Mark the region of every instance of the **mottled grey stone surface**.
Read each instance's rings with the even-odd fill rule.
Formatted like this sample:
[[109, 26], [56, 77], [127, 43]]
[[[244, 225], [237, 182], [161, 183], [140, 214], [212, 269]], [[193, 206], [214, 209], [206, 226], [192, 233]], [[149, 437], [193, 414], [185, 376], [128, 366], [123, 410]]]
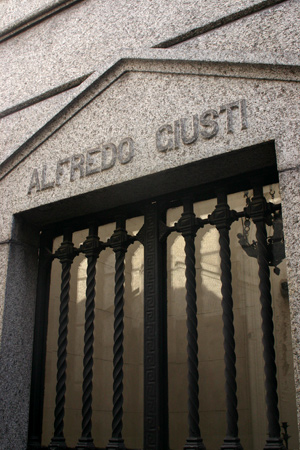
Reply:
[[282, 120], [285, 124], [285, 133], [279, 132], [276, 138], [277, 162], [278, 167], [279, 171], [291, 169], [299, 166], [300, 135], [299, 120], [297, 117], [297, 99], [296, 104], [292, 105], [291, 104], [289, 120], [285, 115], [283, 110], [282, 113]]
[[62, 1], [60, 0], [23, 0], [16, 2], [12, 0], [5, 1], [1, 2], [0, 7], [0, 32], [10, 26], [12, 26], [22, 20], [26, 17], [30, 17], [31, 15], [36, 14], [42, 11], [46, 7], [55, 6]]
[[300, 21], [300, 4], [298, 0], [293, 0], [278, 5], [253, 15], [244, 18], [198, 37], [172, 47], [173, 49], [178, 48], [189, 52], [193, 50], [197, 51], [201, 56], [203, 52], [209, 52], [212, 58], [231, 61], [244, 62], [262, 62], [280, 64], [291, 64], [300, 65], [299, 47], [300, 43], [300, 32], [299, 27], [290, 28], [294, 21]]
[[[1, 280], [5, 280], [6, 277], [7, 267], [9, 248], [9, 244], [7, 243], [1, 243], [0, 246], [0, 257], [1, 261], [0, 270], [0, 274]], [[0, 317], [2, 318], [3, 316], [5, 300], [5, 283], [1, 283], [0, 286]], [[3, 322], [1, 319], [0, 324], [0, 337], [1, 335]]]
[[[0, 243], [8, 243], [11, 237], [11, 232], [13, 220], [13, 218], [10, 213], [6, 214], [3, 210], [4, 202], [1, 200], [0, 205], [1, 203], [1, 212], [2, 210], [0, 217]], [[0, 186], [0, 191], [1, 199], [4, 199], [7, 193], [7, 188], [4, 189], [3, 186]]]
[[[5, 303], [1, 317], [3, 321], [1, 333], [0, 376], [0, 409], [1, 413], [0, 428], [0, 449], [26, 449], [29, 398], [30, 392], [32, 350], [33, 330], [35, 302], [35, 295], [37, 272], [37, 250], [36, 239], [31, 241], [31, 245], [17, 240], [9, 246], [8, 272], [6, 280], [6, 288]], [[33, 231], [30, 226], [27, 232]]]
[[[300, 399], [300, 367], [299, 363], [300, 359], [300, 292], [299, 288], [300, 280], [300, 260], [299, 255], [300, 247], [299, 243], [300, 215], [300, 205], [299, 201], [300, 183], [300, 171], [299, 166], [294, 169], [288, 170], [280, 173], [280, 185], [283, 207], [284, 232], [287, 261], [288, 274], [289, 294], [293, 350], [295, 375], [296, 397], [298, 408], [298, 427], [300, 423], [300, 413], [299, 409]], [[298, 152], [300, 146], [298, 141]]]
[[74, 88], [31, 106], [9, 115], [0, 119], [1, 146], [0, 163], [1, 163], [15, 151], [28, 139], [51, 119], [56, 114], [76, 96], [78, 92], [78, 88]]
[[[225, 0], [221, 3], [216, 0], [212, 1], [206, 0], [201, 0], [199, 3], [192, 0], [185, 1], [184, 8], [180, 2], [177, 0], [172, 2], [172, 8], [176, 14], [182, 15], [183, 9], [188, 15], [187, 27], [195, 27], [207, 23], [208, 21], [215, 20], [221, 16], [231, 14], [243, 8], [250, 7], [262, 3], [262, 0], [245, 0], [242, 2], [237, 2], [233, 0]], [[24, 0], [17, 3], [13, 0], [7, 0], [0, 5], [0, 32], [10, 26], [17, 24], [19, 21], [38, 13], [47, 7], [56, 6], [63, 2], [60, 0]], [[155, 0], [150, 3], [143, 3], [153, 10], [157, 9], [160, 14], [161, 10], [159, 8], [159, 1]], [[131, 4], [134, 7], [137, 2], [130, 1], [130, 6], [126, 6], [126, 2], [119, 2], [120, 7], [124, 9], [130, 15]], [[146, 8], [142, 6], [141, 10], [143, 18], [147, 13]], [[164, 4], [168, 9], [169, 17], [173, 13], [168, 4]], [[109, 0], [101, 2], [103, 6], [105, 2], [109, 8]], [[88, 4], [88, 0], [84, 1]], [[94, 1], [93, 6], [96, 6]]]
[[[96, 0], [88, 0], [57, 15], [19, 35], [3, 43], [0, 47], [0, 55], [2, 78], [2, 88], [0, 110], [10, 107], [25, 98], [29, 98], [65, 82], [89, 72], [100, 66], [117, 53], [123, 48], [135, 49], [140, 48], [149, 48], [165, 40], [233, 12], [243, 7], [256, 4], [256, 1], [236, 2], [229, 0], [222, 3], [208, 0], [197, 2], [190, 0], [184, 3], [184, 8], [180, 1], [172, 2], [172, 9], [168, 0], [151, 2], [134, 1], [129, 4], [125, 0], [118, 2], [118, 9], [114, 7], [112, 2], [106, 1], [100, 3]], [[234, 26], [239, 26], [237, 21]]]

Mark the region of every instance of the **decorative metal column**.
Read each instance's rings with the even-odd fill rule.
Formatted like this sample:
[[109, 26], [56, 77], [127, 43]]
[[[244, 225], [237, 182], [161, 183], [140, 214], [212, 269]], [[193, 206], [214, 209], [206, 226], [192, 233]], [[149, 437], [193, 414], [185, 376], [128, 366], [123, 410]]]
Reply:
[[144, 450], [165, 450], [169, 448], [168, 439], [168, 397], [167, 338], [166, 332], [167, 328], [166, 274], [166, 250], [165, 239], [168, 233], [165, 223], [165, 213], [161, 212], [160, 205], [156, 202], [145, 206], [145, 223], [136, 238], [144, 245], [145, 276], [144, 291]]
[[235, 350], [233, 305], [232, 294], [231, 255], [229, 242], [229, 232], [232, 222], [238, 219], [237, 213], [229, 208], [227, 201], [227, 195], [224, 193], [218, 193], [216, 210], [208, 217], [209, 222], [217, 228], [219, 232], [220, 255], [221, 261], [221, 289], [222, 295], [224, 350], [225, 352], [224, 358], [225, 364], [225, 384], [227, 412], [226, 416], [227, 422], [227, 429], [223, 444], [221, 450], [230, 449], [237, 449], [242, 450], [238, 433], [237, 391], [236, 376], [236, 359]]
[[254, 187], [254, 195], [248, 207], [245, 208], [246, 215], [251, 218], [255, 224], [257, 229], [256, 233], [258, 253], [260, 299], [261, 305], [262, 327], [263, 337], [262, 339], [264, 351], [263, 350], [264, 362], [267, 414], [268, 424], [268, 431], [269, 437], [267, 438], [264, 450], [284, 450], [285, 448], [282, 440], [279, 419], [276, 370], [274, 342], [272, 301], [270, 281], [269, 258], [267, 240], [266, 223], [271, 225], [271, 215], [274, 209], [273, 205], [265, 200], [262, 187]]
[[114, 368], [113, 373], [113, 409], [112, 436], [107, 446], [107, 449], [125, 449], [124, 440], [122, 437], [123, 419], [123, 350], [124, 310], [124, 285], [125, 279], [124, 274], [125, 264], [124, 266], [125, 254], [129, 245], [134, 240], [127, 233], [125, 226], [125, 217], [117, 217], [116, 228], [108, 243], [115, 253], [115, 289], [114, 312], [114, 342], [113, 353], [114, 351], [113, 364]]
[[58, 448], [66, 448], [66, 445], [64, 435], [64, 425], [66, 380], [66, 367], [67, 345], [68, 323], [69, 300], [70, 280], [70, 269], [74, 258], [78, 253], [72, 242], [72, 234], [70, 230], [66, 230], [62, 243], [59, 249], [56, 251], [54, 256], [59, 259], [62, 265], [61, 284], [60, 306], [59, 325], [58, 350], [57, 353], [57, 373], [56, 396], [55, 418], [54, 425], [54, 435], [49, 446], [49, 450], [54, 450]]
[[80, 248], [80, 251], [84, 253], [88, 261], [87, 272], [86, 293], [85, 316], [85, 332], [84, 337], [83, 384], [82, 407], [82, 434], [76, 447], [77, 450], [91, 449], [95, 448], [91, 432], [92, 428], [92, 416], [93, 362], [94, 325], [95, 311], [95, 303], [96, 265], [98, 257], [104, 245], [100, 242], [98, 235], [98, 227], [96, 223], [92, 223], [89, 229], [89, 235], [86, 240]]
[[195, 217], [192, 200], [188, 198], [184, 200], [184, 211], [179, 221], [175, 225], [176, 230], [182, 234], [185, 240], [186, 268], [186, 281], [187, 323], [187, 338], [188, 344], [187, 348], [188, 358], [188, 414], [189, 436], [183, 449], [196, 450], [206, 450], [201, 437], [199, 423], [199, 390], [198, 381], [199, 377], [198, 370], [198, 337], [197, 326], [196, 281], [195, 258], [195, 244], [194, 242], [197, 230], [204, 225], [202, 220]]

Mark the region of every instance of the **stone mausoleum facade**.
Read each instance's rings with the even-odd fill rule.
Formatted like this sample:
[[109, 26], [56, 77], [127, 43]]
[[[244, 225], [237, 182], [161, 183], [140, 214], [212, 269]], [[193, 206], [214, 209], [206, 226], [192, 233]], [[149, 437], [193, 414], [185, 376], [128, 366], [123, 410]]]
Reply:
[[300, 140], [300, 0], [172, 0], [99, 1], [95, 0], [7, 0], [0, 3], [0, 59], [1, 63], [0, 244], [0, 450], [51, 449], [97, 449], [192, 450], [240, 449], [249, 450], [299, 449], [300, 389], [300, 189], [299, 162]]

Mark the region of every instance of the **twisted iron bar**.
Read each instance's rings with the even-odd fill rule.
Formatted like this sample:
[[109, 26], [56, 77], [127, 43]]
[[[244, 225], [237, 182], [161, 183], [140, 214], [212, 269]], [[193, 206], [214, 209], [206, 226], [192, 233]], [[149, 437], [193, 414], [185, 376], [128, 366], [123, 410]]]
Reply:
[[225, 437], [221, 449], [237, 449], [242, 450], [238, 433], [237, 391], [236, 374], [236, 358], [235, 349], [233, 303], [232, 292], [231, 255], [230, 246], [229, 231], [232, 223], [239, 217], [236, 211], [230, 209], [227, 203], [227, 194], [223, 191], [219, 191], [217, 197], [217, 205], [212, 214], [208, 216], [209, 223], [215, 225], [219, 232], [219, 239], [221, 267], [221, 283], [222, 305], [223, 314], [222, 315], [223, 324], [225, 375], [226, 407], [226, 414], [227, 428]]
[[64, 234], [64, 239], [60, 247], [55, 254], [62, 264], [61, 285], [60, 305], [59, 326], [58, 346], [57, 357], [57, 372], [56, 399], [54, 429], [54, 435], [48, 449], [66, 448], [64, 433], [65, 396], [66, 388], [66, 372], [67, 362], [66, 364], [67, 348], [68, 322], [69, 302], [70, 280], [70, 270], [73, 259], [77, 253], [71, 241], [72, 236], [69, 231]]
[[55, 416], [54, 429], [54, 437], [63, 437], [64, 419], [64, 410], [66, 386], [66, 368], [67, 344], [68, 322], [69, 301], [70, 279], [70, 271], [71, 265], [68, 263], [62, 263], [62, 276], [60, 304], [59, 329], [57, 361], [57, 375], [56, 398]]
[[124, 286], [125, 278], [124, 273], [125, 263], [125, 254], [129, 245], [134, 239], [129, 236], [125, 228], [125, 216], [118, 216], [116, 223], [116, 229], [109, 242], [115, 253], [115, 288], [114, 311], [114, 321], [113, 374], [113, 409], [112, 436], [107, 446], [108, 449], [125, 449], [124, 441], [122, 437], [123, 421], [123, 355], [124, 351], [123, 346], [124, 332]]
[[95, 306], [95, 281], [97, 256], [88, 257], [87, 278], [86, 299], [85, 322], [84, 351], [83, 389], [83, 395], [82, 399], [83, 403], [82, 408], [82, 437], [91, 438], [91, 431], [92, 425], [91, 421], [92, 415], [92, 389], [93, 385], [92, 381], [93, 377], [93, 354], [94, 332], [94, 322], [95, 314], [94, 310]]
[[186, 300], [187, 304], [186, 308], [187, 316], [187, 330], [188, 328], [187, 338], [188, 344], [187, 348], [188, 358], [188, 409], [189, 437], [198, 437], [200, 434], [199, 419], [199, 391], [198, 382], [199, 378], [198, 369], [198, 345], [197, 340], [198, 336], [197, 329], [197, 317], [196, 294], [195, 250], [194, 237], [190, 236], [185, 236], [186, 272]]
[[201, 436], [199, 422], [199, 389], [198, 382], [199, 378], [198, 367], [198, 347], [197, 316], [197, 307], [195, 257], [195, 238], [197, 230], [203, 225], [202, 221], [196, 218], [193, 209], [192, 199], [188, 198], [184, 202], [184, 212], [175, 227], [177, 231], [181, 232], [185, 240], [185, 260], [186, 268], [185, 272], [186, 280], [186, 301], [187, 323], [187, 343], [188, 365], [188, 416], [189, 436], [186, 440], [184, 449], [196, 450], [205, 449]]
[[86, 255], [88, 264], [87, 269], [86, 294], [85, 315], [84, 353], [83, 365], [84, 365], [83, 373], [82, 398], [82, 434], [76, 447], [77, 450], [86, 449], [91, 449], [95, 448], [92, 436], [92, 401], [93, 379], [93, 363], [94, 341], [95, 298], [96, 272], [96, 265], [99, 254], [103, 247], [103, 243], [100, 242], [98, 235], [98, 227], [96, 223], [92, 223], [89, 230], [89, 235], [81, 247], [81, 251]]
[[223, 325], [224, 347], [225, 353], [224, 357], [225, 365], [225, 380], [226, 400], [227, 410], [226, 414], [227, 422], [227, 430], [222, 449], [242, 449], [238, 436], [238, 418], [237, 403], [236, 362], [235, 346], [234, 331], [234, 324], [232, 290], [232, 282], [229, 237], [229, 232], [228, 228], [221, 228], [219, 231], [220, 256], [221, 260], [221, 283], [222, 303], [223, 315], [222, 313]]
[[[280, 429], [278, 403], [277, 386], [276, 369], [274, 345], [272, 300], [271, 293], [270, 276], [267, 240], [267, 234], [264, 222], [256, 222], [257, 231], [256, 235], [258, 246], [259, 282], [261, 308], [262, 326], [263, 336], [262, 340], [263, 344], [263, 349], [265, 377], [266, 397], [268, 425], [269, 438], [280, 438], [281, 431]], [[284, 448], [283, 446], [275, 448]]]
[[219, 230], [220, 235], [219, 240], [220, 246], [221, 268], [221, 291], [222, 295], [223, 321], [224, 346], [225, 352], [225, 371], [226, 383], [227, 405], [227, 436], [238, 436], [238, 428], [237, 423], [238, 419], [237, 406], [237, 398], [236, 393], [237, 389], [236, 378], [236, 369], [235, 365], [236, 361], [234, 333], [233, 316], [232, 283], [231, 266], [230, 256], [229, 237], [228, 229], [223, 228]]
[[124, 316], [124, 283], [125, 279], [124, 274], [124, 264], [125, 254], [121, 251], [116, 252], [115, 273], [115, 290], [114, 329], [114, 356], [113, 363], [114, 367], [113, 374], [113, 411], [112, 434], [112, 438], [122, 438], [122, 431], [123, 425], [122, 421], [123, 413], [123, 336], [124, 324], [123, 320]]
[[285, 448], [280, 433], [277, 387], [276, 368], [273, 329], [274, 331], [270, 276], [266, 224], [270, 222], [272, 213], [274, 209], [273, 204], [267, 203], [263, 195], [263, 191], [261, 187], [254, 187], [254, 196], [250, 204], [245, 210], [248, 216], [252, 218], [256, 226], [256, 234], [258, 253], [258, 268], [261, 309], [262, 325], [263, 338], [262, 336], [265, 378], [266, 399], [268, 426], [268, 431], [269, 437], [267, 438], [264, 450], [284, 450]]
[[92, 432], [92, 411], [93, 369], [93, 359], [94, 327], [94, 322], [95, 314], [94, 310], [95, 306], [95, 281], [97, 256], [88, 256], [87, 277], [86, 298], [85, 321], [84, 347], [83, 372], [83, 382], [82, 389], [83, 387], [82, 402], [82, 434], [76, 447], [77, 449], [86, 448], [94, 448], [93, 440], [91, 430]]

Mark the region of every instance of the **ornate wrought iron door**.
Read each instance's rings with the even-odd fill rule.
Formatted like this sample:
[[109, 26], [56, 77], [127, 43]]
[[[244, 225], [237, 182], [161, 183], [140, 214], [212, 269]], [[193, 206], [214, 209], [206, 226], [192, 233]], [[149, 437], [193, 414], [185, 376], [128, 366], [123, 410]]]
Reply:
[[[182, 235], [185, 243], [185, 285], [187, 348], [186, 354], [188, 373], [187, 413], [188, 431], [184, 448], [192, 450], [206, 449], [200, 430], [199, 401], [199, 381], [196, 278], [195, 259], [195, 238], [199, 229], [212, 226], [218, 230], [221, 283], [221, 296], [225, 370], [224, 385], [226, 400], [226, 428], [223, 441], [219, 443], [221, 449], [242, 449], [244, 443], [240, 442], [238, 422], [235, 334], [233, 307], [231, 257], [229, 231], [233, 222], [242, 219], [252, 221], [257, 230], [257, 254], [263, 337], [263, 355], [265, 363], [265, 378], [268, 433], [264, 449], [284, 449], [281, 433], [279, 419], [273, 325], [269, 267], [272, 263], [272, 242], [267, 237], [266, 224], [272, 224], [281, 206], [265, 200], [261, 186], [255, 183], [252, 200], [248, 199], [245, 208], [238, 211], [231, 209], [227, 200], [227, 187], [223, 186], [212, 192], [217, 198], [216, 208], [204, 218], [195, 216], [193, 203], [195, 198], [201, 199], [201, 189], [169, 196], [136, 206], [136, 214], [144, 214], [144, 224], [136, 235], [130, 235], [126, 229], [126, 210], [115, 210], [115, 230], [108, 240], [102, 242], [98, 235], [98, 225], [105, 222], [105, 214], [88, 218], [89, 233], [85, 241], [77, 249], [72, 242], [72, 233], [76, 228], [76, 221], [61, 226], [63, 237], [61, 245], [56, 251], [52, 252], [52, 239], [57, 229], [43, 231], [41, 235], [40, 259], [35, 332], [28, 449], [42, 448], [42, 423], [48, 305], [51, 261], [58, 259], [61, 264], [61, 282], [56, 381], [56, 396], [53, 423], [53, 434], [48, 449], [67, 448], [64, 430], [67, 361], [70, 269], [74, 259], [80, 254], [85, 255], [87, 263], [82, 391], [82, 430], [73, 430], [78, 433], [76, 450], [96, 448], [92, 432], [93, 409], [93, 359], [94, 347], [100, 343], [94, 342], [96, 265], [100, 254], [108, 248], [113, 250], [115, 258], [114, 319], [113, 343], [113, 386], [111, 438], [107, 442], [107, 449], [123, 449], [127, 447], [123, 435], [123, 391], [124, 285], [126, 278], [124, 266], [125, 255], [129, 246], [138, 241], [144, 246], [144, 450], [165, 450], [169, 449], [167, 310], [167, 291], [166, 242], [171, 233]], [[166, 210], [174, 204], [183, 204], [183, 212], [172, 226], [166, 226]]]

